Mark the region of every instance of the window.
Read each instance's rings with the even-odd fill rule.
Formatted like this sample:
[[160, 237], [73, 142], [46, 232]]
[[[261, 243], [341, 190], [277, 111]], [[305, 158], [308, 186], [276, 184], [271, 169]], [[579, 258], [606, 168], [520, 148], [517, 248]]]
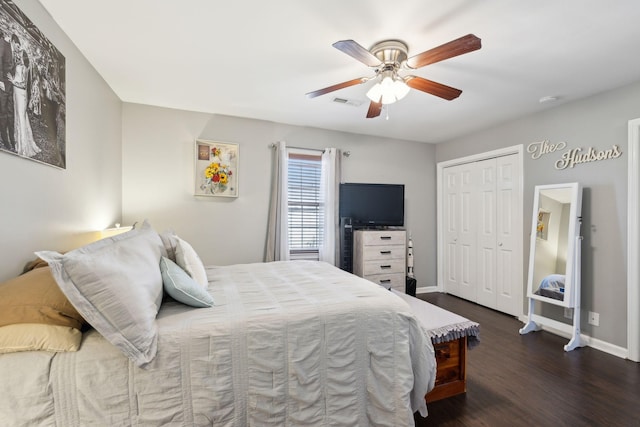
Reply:
[[306, 259], [319, 260], [319, 248], [322, 241], [324, 209], [321, 204], [320, 186], [321, 182], [321, 153], [297, 150], [288, 152], [288, 234], [290, 259]]

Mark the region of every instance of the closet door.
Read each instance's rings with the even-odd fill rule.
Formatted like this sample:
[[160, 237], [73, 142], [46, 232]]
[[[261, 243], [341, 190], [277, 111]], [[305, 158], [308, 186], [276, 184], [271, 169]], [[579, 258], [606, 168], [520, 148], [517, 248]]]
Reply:
[[496, 158], [477, 162], [478, 173], [477, 204], [473, 210], [478, 217], [477, 236], [478, 236], [477, 255], [477, 303], [495, 309], [497, 300], [496, 293], [497, 285], [496, 281], [497, 237], [496, 176]]
[[518, 202], [520, 194], [519, 180], [520, 170], [516, 154], [497, 158], [496, 169], [497, 173], [496, 186], [497, 201], [496, 206], [497, 255], [496, 272], [496, 310], [517, 316], [521, 310], [521, 300], [522, 278], [519, 267], [522, 261], [522, 250], [519, 246], [520, 239], [518, 235], [520, 228], [516, 226], [516, 221], [521, 221], [521, 217], [518, 213]]
[[475, 301], [476, 297], [476, 256], [475, 252], [476, 242], [476, 219], [473, 211], [476, 197], [475, 182], [476, 165], [471, 163], [447, 168], [444, 172], [444, 201], [445, 205], [443, 210], [444, 242], [444, 283], [445, 291], [457, 296]]
[[517, 155], [506, 155], [476, 162], [448, 167], [443, 170], [444, 197], [443, 221], [444, 233], [443, 276], [445, 292], [512, 315], [519, 315], [522, 304], [521, 300], [522, 276], [521, 270], [522, 250], [518, 235], [521, 231], [521, 215], [518, 210], [520, 173]]

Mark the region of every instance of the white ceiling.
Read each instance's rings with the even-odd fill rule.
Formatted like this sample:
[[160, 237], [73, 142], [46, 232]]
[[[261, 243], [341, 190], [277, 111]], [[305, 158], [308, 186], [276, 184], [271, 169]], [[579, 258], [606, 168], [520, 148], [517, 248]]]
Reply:
[[[39, 0], [122, 101], [236, 116], [393, 138], [436, 143], [527, 114], [640, 80], [640, 3], [636, 0], [481, 0], [233, 0], [133, 0]], [[387, 121], [385, 110], [377, 119], [365, 119], [368, 103], [365, 94], [372, 81], [309, 100], [304, 93], [356, 78], [374, 75], [370, 68], [331, 46], [336, 40], [353, 39], [366, 48], [383, 39], [401, 39], [409, 45], [409, 57], [472, 32], [482, 40], [482, 49], [416, 70], [413, 74], [464, 90], [461, 96], [451, 102], [414, 90], [404, 99], [390, 106]], [[361, 103], [358, 107], [332, 102], [335, 96]], [[555, 102], [539, 103], [546, 95], [560, 98]]]

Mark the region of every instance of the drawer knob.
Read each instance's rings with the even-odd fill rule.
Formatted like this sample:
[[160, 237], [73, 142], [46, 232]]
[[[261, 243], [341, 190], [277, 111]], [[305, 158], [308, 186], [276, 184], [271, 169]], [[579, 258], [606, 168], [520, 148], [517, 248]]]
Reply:
[[390, 240], [391, 238], [391, 236], [380, 236], [380, 239], [385, 240]]
[[391, 267], [391, 265], [381, 265], [380, 268], [383, 269], [390, 269]]
[[387, 251], [380, 251], [380, 254], [391, 254], [391, 251], [389, 250], [385, 250]]
[[381, 278], [380, 283], [389, 283], [392, 281], [389, 279], [382, 279]]

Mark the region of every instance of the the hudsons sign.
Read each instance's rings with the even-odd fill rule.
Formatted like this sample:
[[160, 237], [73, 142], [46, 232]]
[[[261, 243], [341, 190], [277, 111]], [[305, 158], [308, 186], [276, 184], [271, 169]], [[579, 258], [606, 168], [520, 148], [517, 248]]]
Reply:
[[618, 158], [623, 154], [618, 145], [613, 145], [611, 149], [599, 150], [592, 147], [586, 148], [575, 148], [564, 151], [567, 147], [566, 142], [550, 143], [548, 139], [543, 141], [530, 143], [527, 147], [527, 151], [531, 154], [532, 159], [538, 159], [544, 155], [559, 152], [561, 156], [555, 163], [555, 168], [561, 170], [573, 167], [580, 164]]

